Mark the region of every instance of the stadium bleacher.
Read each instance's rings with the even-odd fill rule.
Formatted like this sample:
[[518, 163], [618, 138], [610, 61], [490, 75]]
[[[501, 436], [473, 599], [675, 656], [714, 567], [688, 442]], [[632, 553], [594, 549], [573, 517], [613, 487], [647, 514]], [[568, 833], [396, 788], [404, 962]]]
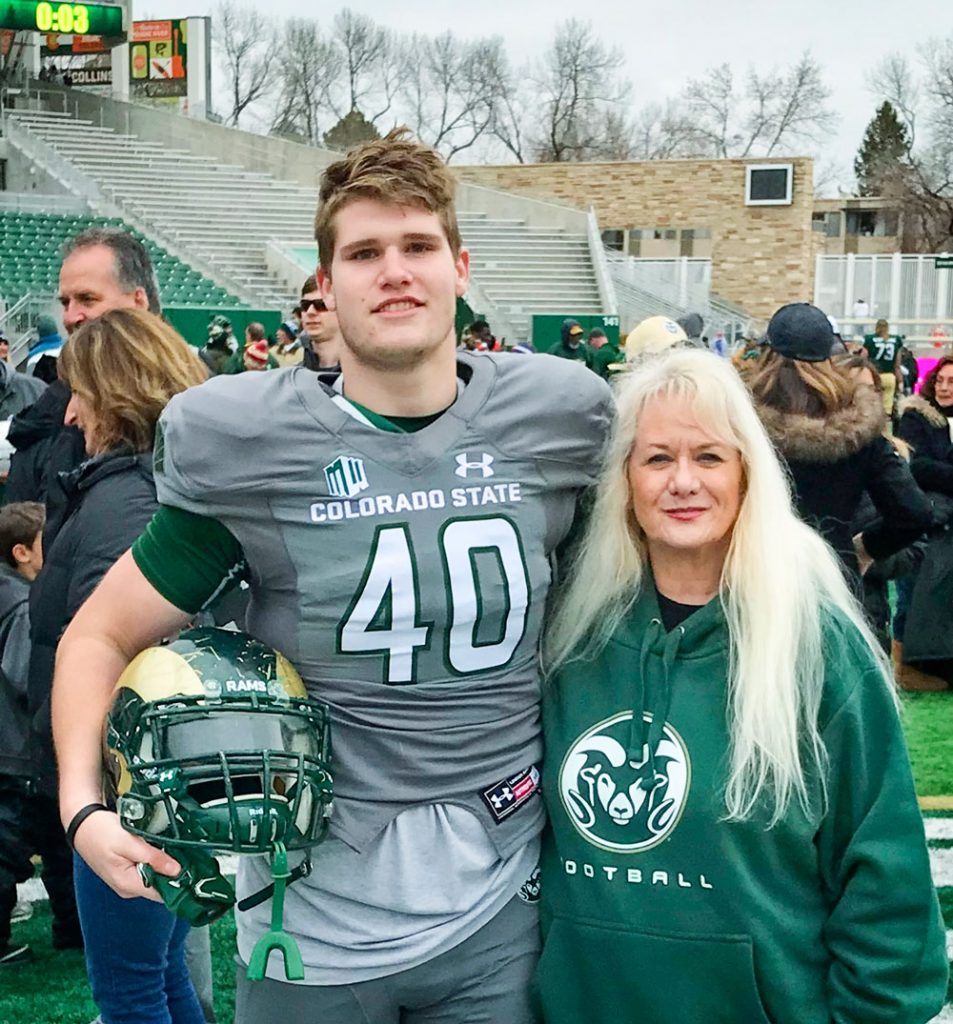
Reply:
[[56, 293], [63, 245], [69, 238], [88, 228], [110, 226], [119, 227], [140, 239], [145, 246], [155, 267], [162, 296], [166, 303], [179, 305], [228, 306], [242, 305], [237, 298], [140, 233], [131, 228], [120, 219], [91, 216], [10, 212], [2, 211], [0, 215], [0, 297], [10, 306], [27, 294], [49, 295]]

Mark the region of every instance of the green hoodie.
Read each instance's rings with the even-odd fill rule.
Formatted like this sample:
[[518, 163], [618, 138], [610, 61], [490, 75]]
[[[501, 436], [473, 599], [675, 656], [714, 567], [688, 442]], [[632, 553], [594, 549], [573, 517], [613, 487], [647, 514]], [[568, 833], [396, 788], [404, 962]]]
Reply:
[[948, 971], [944, 935], [904, 740], [893, 700], [869, 651], [848, 621], [833, 613], [824, 633], [828, 674], [818, 722], [828, 755], [826, 811], [822, 810], [818, 772], [809, 779], [810, 813], [794, 800], [781, 822], [768, 830], [764, 808], [749, 822], [725, 822], [727, 629], [718, 598], [666, 634], [661, 626], [654, 589], [641, 597], [601, 654], [566, 665], [544, 691], [544, 792], [551, 823], [542, 855], [542, 917], [545, 943], [537, 981], [547, 1024], [925, 1024], [944, 1003]]

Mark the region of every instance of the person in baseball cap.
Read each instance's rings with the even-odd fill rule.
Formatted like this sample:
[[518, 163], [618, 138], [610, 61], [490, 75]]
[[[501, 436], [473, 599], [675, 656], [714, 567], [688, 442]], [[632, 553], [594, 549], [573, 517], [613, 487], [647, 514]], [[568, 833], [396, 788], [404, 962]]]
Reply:
[[660, 353], [677, 344], [688, 342], [688, 337], [684, 329], [670, 317], [660, 315], [647, 318], [639, 323], [628, 335], [625, 344], [626, 361], [632, 362], [643, 357]]
[[791, 303], [780, 308], [770, 320], [767, 330], [767, 342], [772, 350], [787, 358], [805, 362], [822, 362], [830, 359], [835, 341], [834, 332], [826, 313], [810, 303]]
[[560, 340], [548, 350], [549, 354], [563, 358], [582, 361], [588, 365], [589, 359], [589, 348], [584, 342], [584, 329], [576, 319], [566, 318], [561, 325], [560, 334]]

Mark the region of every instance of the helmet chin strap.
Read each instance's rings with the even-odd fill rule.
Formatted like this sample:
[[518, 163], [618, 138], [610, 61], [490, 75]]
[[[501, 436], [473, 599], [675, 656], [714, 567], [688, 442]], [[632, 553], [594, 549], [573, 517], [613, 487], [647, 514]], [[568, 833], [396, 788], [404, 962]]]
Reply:
[[[169, 851], [179, 860], [182, 870], [174, 878], [159, 874], [146, 864], [139, 864], [139, 872], [145, 885], [156, 889], [170, 911], [197, 927], [212, 923], [235, 905], [234, 890], [231, 882], [222, 875], [217, 860], [206, 851], [194, 848], [182, 848]], [[269, 954], [278, 949], [283, 955], [286, 978], [292, 981], [304, 980], [302, 957], [296, 943], [283, 929], [283, 913], [285, 890], [295, 881], [310, 874], [311, 862], [309, 854], [293, 869], [289, 870], [286, 847], [281, 843], [276, 843], [271, 854], [272, 883], [238, 903], [238, 910], [248, 910], [272, 898], [271, 929], [256, 943], [248, 966], [247, 977], [251, 981], [263, 980]]]
[[272, 904], [271, 929], [258, 940], [252, 952], [246, 974], [249, 981], [259, 981], [264, 978], [268, 957], [275, 949], [282, 953], [286, 976], [289, 981], [299, 981], [304, 979], [304, 969], [301, 955], [295, 940], [283, 930], [283, 914], [285, 891], [292, 878], [292, 873], [289, 869], [286, 849], [283, 843], [276, 843], [273, 850], [271, 867], [273, 895]]

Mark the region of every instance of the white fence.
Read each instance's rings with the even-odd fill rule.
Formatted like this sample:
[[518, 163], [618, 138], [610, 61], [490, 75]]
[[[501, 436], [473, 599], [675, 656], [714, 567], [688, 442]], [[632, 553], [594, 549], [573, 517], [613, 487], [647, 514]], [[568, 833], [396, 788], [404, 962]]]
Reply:
[[609, 273], [614, 286], [620, 319], [621, 333], [625, 334], [646, 317], [661, 314], [676, 318], [690, 312], [701, 314], [705, 323], [705, 334], [710, 337], [720, 328], [731, 342], [749, 331], [751, 321], [743, 311], [713, 298], [711, 294], [711, 263], [709, 259], [687, 257], [664, 259], [630, 257], [611, 250], [606, 250]]
[[[908, 341], [920, 349], [943, 347], [953, 335], [953, 270], [936, 269], [936, 255], [908, 255], [896, 253], [887, 255], [818, 256], [816, 265], [814, 303], [826, 312], [838, 318], [843, 336], [870, 333], [877, 318], [887, 319], [894, 330], [906, 335]], [[863, 318], [855, 315], [855, 306], [861, 299], [867, 304], [868, 312]]]

